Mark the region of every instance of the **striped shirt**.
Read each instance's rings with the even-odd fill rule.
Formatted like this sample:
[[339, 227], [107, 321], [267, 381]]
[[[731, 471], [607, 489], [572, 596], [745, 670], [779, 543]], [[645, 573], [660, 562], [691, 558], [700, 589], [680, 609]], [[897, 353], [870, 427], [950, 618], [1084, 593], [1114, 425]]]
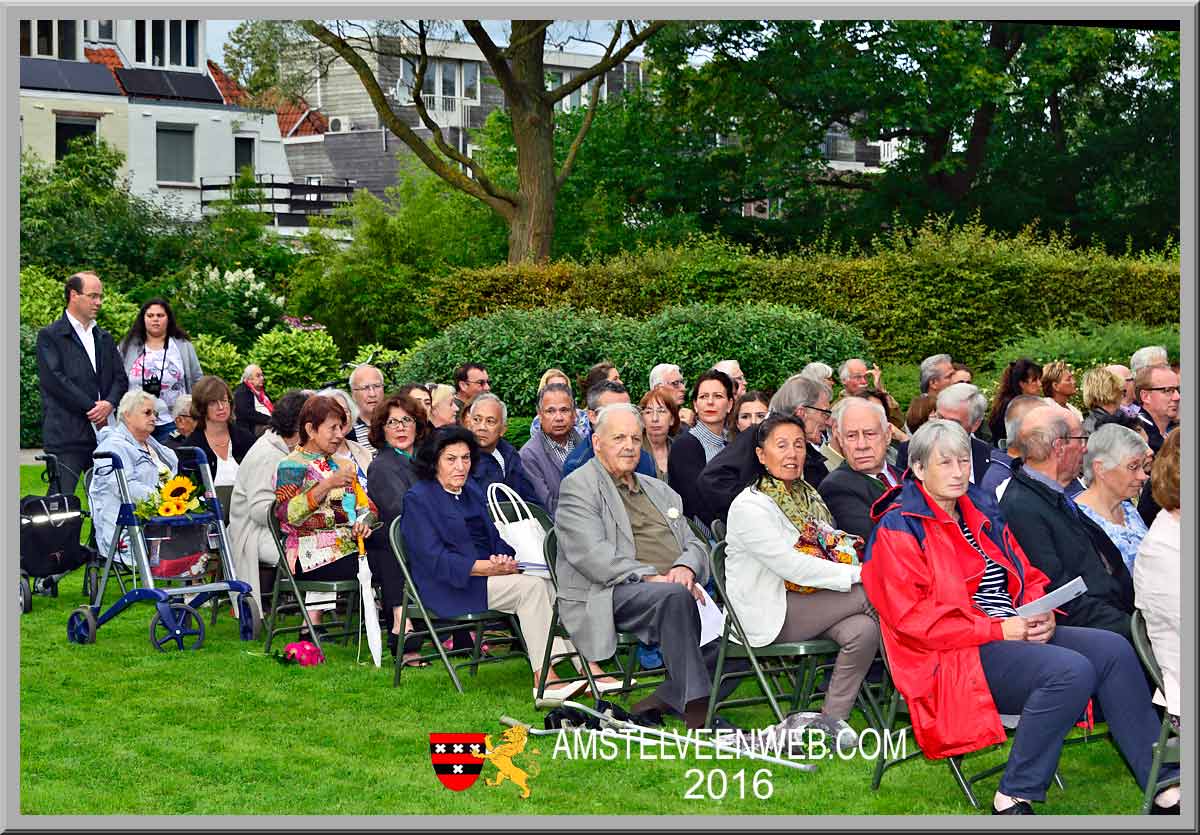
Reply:
[[1003, 618], [1018, 615], [1007, 587], [1007, 573], [1004, 567], [992, 559], [978, 544], [965, 521], [959, 520], [959, 527], [967, 541], [985, 560], [985, 570], [972, 600], [990, 617]]
[[375, 451], [369, 442], [369, 435], [370, 429], [369, 425], [360, 418], [357, 418], [353, 426], [353, 440], [374, 452]]
[[721, 436], [716, 434], [698, 421], [690, 431], [693, 436], [699, 441], [704, 449], [706, 462], [711, 461], [727, 444], [724, 429]]

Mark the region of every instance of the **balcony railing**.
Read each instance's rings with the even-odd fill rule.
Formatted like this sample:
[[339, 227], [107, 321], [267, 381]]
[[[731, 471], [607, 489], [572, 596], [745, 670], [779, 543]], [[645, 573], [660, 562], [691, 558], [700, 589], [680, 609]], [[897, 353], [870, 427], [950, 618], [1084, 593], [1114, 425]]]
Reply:
[[[334, 210], [349, 203], [357, 182], [349, 179], [321, 177], [319, 182], [296, 182], [269, 174], [260, 174], [255, 176], [255, 186], [236, 200], [239, 205], [256, 208], [261, 212], [272, 215], [276, 224], [282, 226], [307, 226], [307, 217], [315, 215], [328, 215]], [[222, 177], [203, 177], [200, 181], [200, 201], [202, 214], [216, 211], [214, 204], [229, 201], [237, 175]]]

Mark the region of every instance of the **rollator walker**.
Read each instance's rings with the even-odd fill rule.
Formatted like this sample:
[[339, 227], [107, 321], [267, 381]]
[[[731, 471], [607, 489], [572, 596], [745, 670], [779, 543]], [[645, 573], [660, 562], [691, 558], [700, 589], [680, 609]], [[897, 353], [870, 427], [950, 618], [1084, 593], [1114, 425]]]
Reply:
[[[153, 601], [156, 610], [150, 622], [150, 643], [161, 652], [173, 645], [180, 650], [201, 648], [206, 628], [198, 608], [219, 595], [228, 594], [233, 607], [238, 614], [240, 639], [245, 641], [258, 639], [261, 628], [261, 614], [250, 592], [252, 586], [236, 577], [221, 509], [204, 451], [194, 447], [181, 447], [176, 450], [180, 463], [179, 472], [198, 472], [207, 511], [143, 520], [136, 517], [120, 455], [100, 451], [93, 455], [94, 467], [112, 467], [120, 497], [115, 536], [104, 557], [102, 574], [94, 586], [92, 602], [73, 611], [68, 618], [67, 633], [70, 643], [94, 644], [99, 627], [140, 601]], [[181, 586], [156, 587], [156, 581], [194, 581], [197, 575], [159, 577], [152, 574], [151, 555], [145, 536], [146, 525], [166, 526], [168, 530], [207, 525], [207, 544], [215, 538], [224, 580]], [[125, 537], [136, 580], [134, 586], [124, 593], [106, 612], [100, 613], [109, 574], [116, 573], [121, 541]]]

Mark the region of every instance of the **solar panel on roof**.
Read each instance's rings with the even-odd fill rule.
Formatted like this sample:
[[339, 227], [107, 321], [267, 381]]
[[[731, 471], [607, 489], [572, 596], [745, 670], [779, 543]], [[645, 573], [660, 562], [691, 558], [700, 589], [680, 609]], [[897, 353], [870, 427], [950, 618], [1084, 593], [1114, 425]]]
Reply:
[[55, 60], [26, 57], [20, 57], [20, 88], [32, 89], [61, 90], [64, 86], [64, 80], [55, 66], [59, 62]]
[[177, 98], [196, 101], [223, 103], [223, 98], [211, 78], [204, 75], [182, 72], [167, 72], [163, 74], [167, 82], [173, 89]]
[[212, 80], [206, 76], [196, 73], [147, 69], [123, 69], [117, 71], [121, 81], [130, 95], [177, 100], [222, 103], [223, 99]]
[[121, 95], [121, 91], [117, 86], [112, 74], [108, 67], [98, 64], [64, 61], [58, 61], [58, 70], [64, 78], [68, 89], [74, 92], [116, 95]]
[[164, 80], [162, 71], [145, 69], [126, 69], [117, 69], [117, 75], [124, 87], [131, 96], [143, 96], [157, 98], [173, 98], [173, 92]]

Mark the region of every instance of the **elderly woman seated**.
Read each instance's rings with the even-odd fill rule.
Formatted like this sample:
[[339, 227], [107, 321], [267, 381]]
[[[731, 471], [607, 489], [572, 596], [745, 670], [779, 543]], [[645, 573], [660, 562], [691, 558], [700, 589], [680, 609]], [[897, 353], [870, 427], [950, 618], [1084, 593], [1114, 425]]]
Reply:
[[1075, 498], [1076, 505], [1097, 525], [1119, 550], [1127, 568], [1131, 570], [1140, 544], [1148, 529], [1134, 503], [1149, 478], [1153, 454], [1145, 440], [1136, 431], [1113, 423], [1103, 425], [1089, 436], [1083, 462], [1083, 480], [1087, 488]]
[[[359, 484], [355, 464], [346, 458], [334, 456], [343, 441], [349, 422], [347, 413], [337, 399], [316, 395], [306, 400], [297, 419], [299, 445], [278, 463], [276, 473], [276, 514], [285, 538], [285, 552], [288, 565], [296, 580], [353, 580], [358, 574], [358, 540], [370, 536], [378, 512]], [[310, 619], [319, 624], [319, 610], [310, 609]]]
[[[971, 447], [965, 430], [955, 422], [933, 419], [914, 432], [909, 449], [909, 470], [899, 490], [879, 500], [886, 504], [869, 546], [861, 581], [880, 618], [881, 631], [894, 683], [908, 703], [916, 739], [927, 758], [943, 758], [1006, 742], [999, 714], [1020, 714], [1020, 720], [993, 805], [994, 814], [1033, 814], [1032, 801], [1043, 801], [1059, 760], [1063, 739], [1083, 714], [1090, 698], [1097, 699], [1113, 737], [1141, 786], [1147, 781], [1159, 727], [1146, 681], [1130, 643], [1117, 633], [1096, 628], [1056, 626], [1053, 611], [1021, 616], [1016, 608], [1043, 598], [1049, 579], [1029, 562], [994, 503], [971, 481]], [[1179, 788], [1171, 787], [1158, 794], [1155, 806], [1159, 813], [1179, 813]], [[1177, 767], [1164, 768], [1161, 779], [1174, 777]]]
[[795, 417], [775, 415], [747, 431], [755, 432], [755, 453], [760, 465], [750, 484], [735, 498], [728, 513], [726, 580], [727, 593], [752, 646], [822, 638], [835, 641], [840, 647], [821, 713], [802, 713], [788, 722], [826, 732], [840, 750], [854, 750], [858, 739], [846, 721], [854, 705], [860, 686], [878, 650], [879, 634], [861, 585], [857, 550], [863, 546], [862, 538], [834, 529], [832, 516], [815, 488], [803, 480], [806, 439], [803, 421]]
[[353, 428], [358, 417], [358, 409], [350, 394], [338, 388], [326, 388], [317, 393], [322, 396], [333, 397], [340, 402], [347, 416], [347, 422], [343, 439], [335, 454], [348, 459], [355, 464], [358, 478], [365, 489], [368, 483], [368, 472], [374, 456], [374, 450], [357, 442], [354, 438]]
[[192, 398], [191, 394], [181, 394], [175, 401], [171, 408], [171, 415], [176, 427], [171, 430], [164, 442], [167, 446], [173, 449], [189, 445], [187, 439], [196, 428], [197, 420], [191, 413]]
[[[412, 576], [426, 605], [439, 617], [451, 617], [491, 609], [516, 614], [529, 654], [536, 691], [551, 620], [554, 592], [549, 580], [520, 573], [512, 547], [502, 539], [486, 509], [484, 495], [468, 476], [479, 455], [478, 444], [472, 432], [456, 426], [437, 429], [419, 446], [413, 462], [419, 481], [404, 495], [401, 528]], [[575, 682], [545, 689], [545, 699], [565, 699], [578, 692], [587, 683]], [[553, 639], [552, 656], [562, 656], [575, 652], [572, 646], [561, 638]], [[559, 680], [552, 668], [547, 675], [547, 684]]]

